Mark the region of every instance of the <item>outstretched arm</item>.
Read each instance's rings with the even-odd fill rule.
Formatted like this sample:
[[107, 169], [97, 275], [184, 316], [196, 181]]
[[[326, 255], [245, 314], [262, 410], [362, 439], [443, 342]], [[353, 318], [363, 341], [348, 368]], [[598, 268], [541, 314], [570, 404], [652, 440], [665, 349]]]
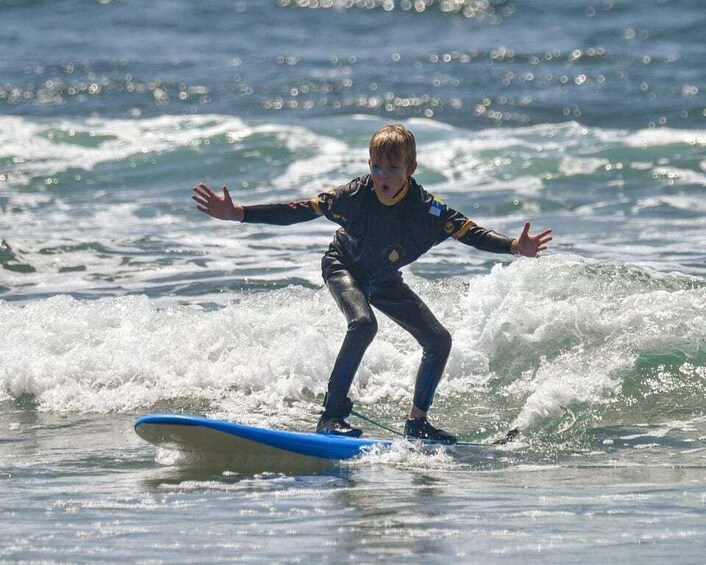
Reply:
[[223, 185], [223, 197], [216, 194], [208, 185], [201, 183], [193, 188], [192, 198], [197, 204], [197, 208], [208, 215], [221, 220], [243, 221], [244, 215], [243, 206], [234, 204], [231, 198], [227, 187]]
[[261, 223], [275, 225], [288, 225], [312, 220], [317, 218], [323, 214], [318, 203], [318, 197], [307, 200], [282, 204], [270, 204], [246, 206], [234, 204], [226, 186], [223, 187], [223, 196], [217, 195], [207, 184], [201, 183], [193, 188], [192, 198], [196, 203], [199, 210], [217, 219], [237, 221], [251, 223]]
[[554, 238], [550, 237], [551, 230], [545, 230], [534, 236], [529, 236], [530, 224], [531, 223], [527, 222], [519, 238], [512, 240], [511, 247], [511, 251], [515, 254], [530, 257], [536, 257], [538, 253], [547, 249], [547, 244]]

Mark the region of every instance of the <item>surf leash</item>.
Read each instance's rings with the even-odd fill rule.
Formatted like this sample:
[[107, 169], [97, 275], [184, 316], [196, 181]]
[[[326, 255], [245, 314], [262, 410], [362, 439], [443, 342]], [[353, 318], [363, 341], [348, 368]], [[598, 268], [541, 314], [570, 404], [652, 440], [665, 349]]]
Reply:
[[403, 433], [383, 425], [354, 410], [351, 410], [351, 414], [367, 422], [376, 426], [381, 429], [391, 433], [398, 436], [405, 437]]
[[[361, 413], [354, 410], [350, 410], [352, 415], [375, 426], [392, 434], [401, 437], [406, 438], [407, 436], [368, 417]], [[490, 445], [504, 445], [513, 441], [519, 434], [519, 429], [514, 428], [506, 432], [504, 436], [488, 443]], [[481, 443], [460, 441], [451, 445], [462, 446], [473, 446], [473, 447], [485, 445]]]

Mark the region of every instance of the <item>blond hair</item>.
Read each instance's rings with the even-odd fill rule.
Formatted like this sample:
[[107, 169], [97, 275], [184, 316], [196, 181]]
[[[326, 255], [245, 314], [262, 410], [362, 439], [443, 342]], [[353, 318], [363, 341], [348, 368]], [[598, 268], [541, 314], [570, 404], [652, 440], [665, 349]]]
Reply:
[[369, 150], [370, 159], [373, 160], [385, 158], [391, 162], [400, 164], [408, 168], [416, 169], [416, 143], [414, 135], [406, 128], [400, 124], [388, 124], [374, 133], [370, 141]]

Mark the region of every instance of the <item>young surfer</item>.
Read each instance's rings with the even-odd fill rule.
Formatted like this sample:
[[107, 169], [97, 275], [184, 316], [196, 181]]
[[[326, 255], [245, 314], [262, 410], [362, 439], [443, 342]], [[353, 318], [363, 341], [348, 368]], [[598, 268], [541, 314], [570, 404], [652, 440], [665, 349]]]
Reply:
[[400, 268], [413, 262], [432, 247], [451, 237], [463, 243], [485, 251], [534, 257], [552, 240], [549, 229], [531, 237], [528, 222], [518, 238], [513, 239], [479, 226], [426, 191], [412, 176], [417, 166], [415, 137], [404, 126], [393, 124], [374, 132], [369, 145], [370, 173], [308, 200], [287, 203], [246, 206], [234, 204], [226, 186], [221, 197], [203, 183], [193, 188], [193, 197], [199, 210], [215, 218], [242, 222], [284, 225], [308, 221], [323, 216], [340, 226], [322, 260], [323, 279], [347, 320], [347, 332], [329, 379], [323, 412], [317, 426], [318, 433], [359, 437], [362, 431], [349, 425], [346, 419], [351, 413], [352, 405], [348, 392], [363, 355], [377, 332], [377, 321], [371, 306], [384, 313], [412, 335], [423, 348], [422, 360], [417, 373], [412, 406], [405, 424], [405, 436], [454, 443], [455, 436], [433, 426], [426, 417], [444, 370], [451, 347], [451, 336], [426, 305], [403, 281]]

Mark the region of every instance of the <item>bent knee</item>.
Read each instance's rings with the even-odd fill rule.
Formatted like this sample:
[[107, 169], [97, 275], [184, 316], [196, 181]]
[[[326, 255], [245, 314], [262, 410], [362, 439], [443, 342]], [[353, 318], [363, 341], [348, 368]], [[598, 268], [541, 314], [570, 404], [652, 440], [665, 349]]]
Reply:
[[372, 341], [376, 334], [378, 329], [378, 325], [375, 318], [365, 316], [351, 320], [348, 325], [348, 332], [355, 335], [358, 339], [370, 342]]
[[434, 353], [439, 355], [448, 356], [452, 346], [452, 337], [449, 331], [444, 328], [439, 328], [439, 330], [435, 332], [433, 338], [427, 346], [426, 349], [429, 353]]

